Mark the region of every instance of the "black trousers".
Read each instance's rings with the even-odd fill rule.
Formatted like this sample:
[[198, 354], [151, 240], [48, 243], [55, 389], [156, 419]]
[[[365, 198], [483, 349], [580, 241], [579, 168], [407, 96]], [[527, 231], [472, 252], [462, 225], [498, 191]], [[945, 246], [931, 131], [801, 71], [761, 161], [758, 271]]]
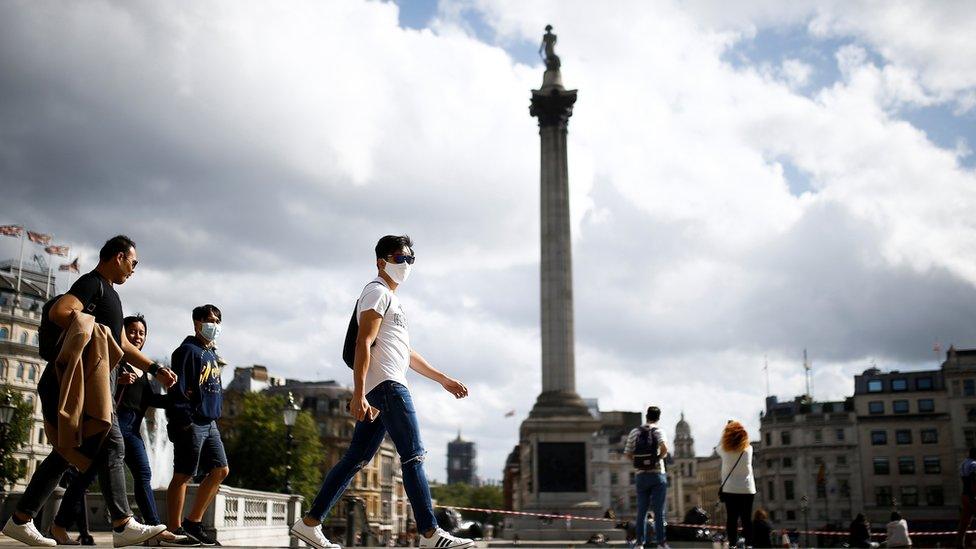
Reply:
[[734, 547], [738, 541], [738, 530], [739, 522], [741, 521], [744, 539], [747, 546], [753, 545], [752, 510], [755, 494], [734, 494], [726, 493], [724, 497], [727, 517], [726, 526], [726, 536], [730, 547]]

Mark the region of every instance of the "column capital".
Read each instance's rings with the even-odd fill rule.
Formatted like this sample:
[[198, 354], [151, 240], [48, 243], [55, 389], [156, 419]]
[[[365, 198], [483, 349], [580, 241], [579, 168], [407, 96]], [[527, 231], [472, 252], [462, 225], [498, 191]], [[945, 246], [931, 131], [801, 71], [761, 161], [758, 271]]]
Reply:
[[568, 123], [568, 119], [572, 116], [573, 106], [577, 98], [577, 90], [565, 90], [553, 87], [536, 90], [532, 90], [532, 96], [530, 108], [530, 115], [538, 118], [540, 128], [556, 126], [565, 128]]

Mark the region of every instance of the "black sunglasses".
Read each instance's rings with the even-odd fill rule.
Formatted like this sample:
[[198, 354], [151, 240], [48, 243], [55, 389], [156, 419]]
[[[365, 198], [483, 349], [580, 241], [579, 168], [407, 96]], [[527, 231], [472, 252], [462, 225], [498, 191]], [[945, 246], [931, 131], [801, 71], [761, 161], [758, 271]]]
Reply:
[[388, 257], [392, 257], [394, 263], [399, 264], [406, 263], [412, 265], [415, 261], [415, 256], [399, 254], [396, 254]]

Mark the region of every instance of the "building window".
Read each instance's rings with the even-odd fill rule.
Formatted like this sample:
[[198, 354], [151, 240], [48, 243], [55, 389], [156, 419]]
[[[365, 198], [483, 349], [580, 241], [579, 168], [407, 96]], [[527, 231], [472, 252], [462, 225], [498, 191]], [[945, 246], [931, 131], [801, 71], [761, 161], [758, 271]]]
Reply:
[[925, 412], [933, 412], [935, 407], [933, 399], [919, 399], [917, 403], [918, 405], [918, 410], [920, 413]]
[[848, 479], [838, 479], [838, 485], [841, 497], [850, 497], [851, 493], [850, 486]]
[[823, 435], [822, 430], [818, 429], [813, 431], [814, 437], [814, 442], [817, 443], [822, 443], [823, 441]]
[[787, 500], [795, 500], [794, 486], [794, 482], [791, 480], [784, 480], [784, 498]]
[[939, 456], [927, 456], [923, 458], [924, 470], [925, 474], [941, 474], [941, 464]]
[[796, 512], [793, 510], [787, 510], [786, 513], [786, 518], [788, 521], [792, 521], [796, 520]]
[[782, 431], [781, 434], [781, 444], [784, 445], [791, 445], [791, 432], [789, 431]]
[[38, 333], [34, 333], [32, 339], [32, 345], [36, 347], [37, 346], [39, 345], [39, 337]]
[[770, 519], [772, 521], [775, 523], [776, 519], [776, 511], [772, 511], [772, 509], [769, 513]]
[[890, 474], [890, 468], [889, 459], [886, 457], [874, 457], [873, 460], [873, 471], [875, 475], [886, 475]]
[[929, 506], [940, 506], [944, 505], [944, 494], [942, 486], [927, 486], [925, 489], [926, 504]]
[[900, 490], [901, 504], [902, 506], [911, 507], [917, 507], [919, 503], [918, 494], [918, 488], [914, 486], [902, 486]]
[[37, 376], [37, 370], [36, 366], [32, 365], [29, 367], [28, 379], [32, 381], [36, 380]]
[[617, 485], [619, 482], [619, 477], [617, 473], [616, 472], [612, 472], [610, 476], [610, 484], [613, 485]]
[[869, 414], [877, 415], [880, 414], [884, 414], [884, 401], [869, 401], [868, 406]]
[[887, 432], [883, 430], [875, 430], [871, 432], [871, 441], [872, 445], [883, 445], [887, 444]]
[[898, 458], [898, 464], [899, 474], [915, 474], [915, 462], [913, 457], [907, 456], [903, 456]]
[[898, 414], [905, 414], [909, 412], [909, 404], [907, 400], [896, 400], [892, 402], [893, 413]]
[[837, 441], [844, 441], [845, 439], [845, 430], [841, 428], [839, 428], [835, 430], [835, 437]]
[[922, 429], [920, 432], [920, 439], [923, 444], [933, 444], [938, 443], [938, 429]]
[[40, 427], [38, 431], [38, 444], [42, 445], [45, 444], [45, 432], [43, 427]]
[[883, 391], [883, 380], [870, 380], [867, 385], [867, 389], [869, 393], [879, 393]]
[[768, 481], [767, 486], [768, 490], [766, 496], [769, 501], [775, 501], [775, 489], [774, 491], [775, 483], [772, 481]]
[[896, 437], [896, 444], [903, 445], [912, 443], [911, 430], [905, 429], [900, 429], [895, 431]]
[[9, 338], [9, 332], [7, 328], [5, 327], [0, 327], [0, 340], [5, 340]]
[[813, 460], [815, 465], [820, 466], [818, 465], [823, 465], [824, 461], [823, 457], [821, 456], [814, 456]]
[[907, 391], [908, 387], [907, 380], [903, 378], [900, 378], [891, 380], [891, 390], [894, 392], [900, 392]]
[[952, 396], [960, 396], [960, 384], [959, 380], [953, 380], [951, 384], [952, 388]]
[[23, 380], [24, 379], [25, 371], [25, 366], [23, 362], [18, 362], [17, 372], [16, 375], [17, 379]]
[[922, 390], [932, 390], [934, 386], [933, 377], [920, 377], [916, 379], [916, 389], [921, 391]]
[[775, 464], [775, 460], [771, 459], [767, 459], [769, 460], [766, 460], [766, 465], [767, 469], [773, 469]]
[[976, 380], [972, 379], [967, 379], [963, 381], [963, 390], [964, 396], [976, 396]]
[[20, 343], [23, 344], [27, 344], [28, 338], [28, 334], [26, 331], [22, 332], [21, 331], [20, 339]]
[[880, 507], [888, 507], [892, 505], [892, 489], [888, 486], [877, 486], [875, 489], [875, 497], [876, 505]]
[[967, 421], [973, 423], [971, 422], [976, 422], [976, 407], [968, 406], [966, 410]]
[[772, 446], [772, 434], [768, 432], [765, 435], [766, 446]]
[[783, 457], [782, 459], [782, 463], [784, 468], [791, 468], [793, 465], [792, 457]]
[[847, 464], [846, 455], [837, 455], [836, 458], [836, 465], [839, 466], [846, 466]]
[[816, 483], [816, 499], [826, 499], [826, 485], [823, 483]]

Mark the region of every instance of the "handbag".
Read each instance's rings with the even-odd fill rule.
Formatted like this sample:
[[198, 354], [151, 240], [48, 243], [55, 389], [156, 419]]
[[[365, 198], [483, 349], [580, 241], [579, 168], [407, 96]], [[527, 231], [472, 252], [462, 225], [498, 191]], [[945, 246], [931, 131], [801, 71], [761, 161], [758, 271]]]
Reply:
[[737, 460], [726, 476], [721, 485], [718, 493], [718, 497], [719, 501], [724, 503], [726, 501], [725, 496], [724, 487], [729, 478], [736, 467], [743, 457], [745, 452], [742, 452]]

